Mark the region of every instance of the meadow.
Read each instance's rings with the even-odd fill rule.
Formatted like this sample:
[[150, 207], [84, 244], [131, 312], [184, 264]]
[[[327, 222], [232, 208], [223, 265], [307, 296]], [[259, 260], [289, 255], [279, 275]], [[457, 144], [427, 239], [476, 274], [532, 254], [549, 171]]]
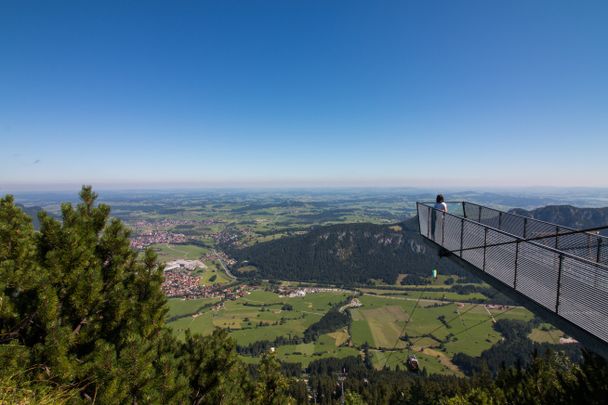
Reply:
[[528, 337], [532, 340], [539, 343], [559, 343], [560, 338], [565, 338], [568, 336], [566, 334], [552, 325], [548, 323], [542, 323], [532, 330]]
[[185, 244], [184, 245], [178, 244], [155, 244], [150, 246], [153, 251], [157, 254], [160, 261], [165, 262], [171, 261], [179, 259], [194, 260], [198, 259], [209, 251], [207, 250], [209, 249], [198, 246]]
[[214, 260], [204, 260], [206, 267], [205, 269], [199, 269], [195, 270], [195, 274], [199, 275], [201, 278], [200, 282], [202, 285], [206, 285], [225, 284], [233, 281], [224, 271], [220, 264]]
[[[209, 334], [217, 327], [229, 329], [231, 335], [239, 345], [245, 345], [262, 340], [272, 340], [280, 336], [301, 336], [306, 328], [316, 322], [334, 305], [344, 300], [346, 294], [332, 293], [322, 293], [310, 294], [304, 297], [281, 297], [277, 294], [270, 292], [257, 290], [246, 296], [233, 301], [226, 301], [223, 308], [218, 310], [208, 310], [198, 316], [187, 320], [183, 319], [168, 324], [180, 335], [187, 326], [193, 333]], [[208, 299], [182, 301], [182, 308], [196, 308], [202, 306]], [[175, 304], [173, 298], [170, 302], [169, 318], [178, 310], [180, 304]], [[282, 310], [283, 304], [289, 304], [294, 310]]]
[[502, 336], [491, 327], [493, 323], [490, 313], [496, 319], [503, 317], [511, 319], [531, 320], [533, 315], [528, 311], [519, 307], [511, 309], [487, 309], [484, 305], [451, 303], [419, 303], [416, 307], [416, 302], [402, 299], [365, 295], [360, 298], [362, 307], [351, 310], [353, 320], [351, 329], [353, 344], [358, 345], [369, 344], [372, 348], [383, 349], [405, 349], [409, 345], [399, 336], [407, 335], [415, 350], [431, 346], [441, 346], [449, 357], [458, 352], [462, 352], [476, 357], [497, 342]]
[[[304, 297], [283, 297], [271, 292], [257, 290], [246, 296], [233, 301], [226, 301], [223, 308], [215, 310], [209, 307], [200, 313], [183, 317], [168, 323], [178, 338], [183, 338], [186, 329], [190, 329], [191, 333], [210, 334], [216, 328], [226, 328], [239, 345], [244, 346], [262, 340], [273, 340], [278, 337], [303, 336], [304, 330], [317, 321], [332, 307], [345, 299], [346, 294], [329, 292], [310, 294]], [[344, 346], [348, 339], [348, 332], [343, 330], [323, 335], [316, 342], [296, 345], [285, 345], [277, 348], [277, 355], [282, 361], [301, 363], [305, 366], [314, 359], [328, 357], [343, 357], [360, 354], [358, 349]], [[191, 300], [169, 299], [169, 317], [194, 313], [204, 305], [216, 303], [220, 299], [201, 299]], [[260, 359], [241, 355], [248, 362], [256, 362]], [[293, 310], [281, 309], [288, 303]]]
[[[477, 356], [500, 340], [502, 336], [492, 328], [493, 321], [502, 318], [530, 320], [533, 314], [521, 307], [489, 309], [482, 304], [421, 302], [397, 297], [386, 297], [365, 294], [359, 297], [362, 307], [350, 309], [352, 326], [322, 335], [316, 342], [279, 346], [276, 350], [277, 356], [284, 362], [301, 363], [304, 367], [312, 360], [328, 357], [360, 356], [364, 347], [368, 346], [372, 362], [375, 367], [403, 368], [408, 354], [414, 352], [428, 373], [461, 375], [451, 359], [455, 353], [461, 352]], [[216, 328], [226, 328], [239, 345], [245, 346], [258, 341], [267, 340], [271, 341], [280, 336], [287, 337], [302, 336], [306, 328], [318, 321], [330, 308], [345, 299], [346, 293], [328, 292], [309, 294], [304, 297], [282, 297], [275, 293], [256, 289], [248, 295], [233, 301], [226, 301], [221, 309], [214, 310], [207, 304], [217, 302], [209, 299], [184, 301], [180, 300], [169, 300], [170, 316], [188, 314], [205, 305], [208, 307], [194, 316], [183, 317], [168, 324], [180, 339], [188, 328], [194, 333], [209, 334]], [[242, 356], [249, 363], [257, 362], [258, 358]], [[538, 329], [537, 334], [541, 340], [548, 332]], [[399, 338], [406, 334], [413, 346]], [[286, 310], [285, 303], [294, 309]]]

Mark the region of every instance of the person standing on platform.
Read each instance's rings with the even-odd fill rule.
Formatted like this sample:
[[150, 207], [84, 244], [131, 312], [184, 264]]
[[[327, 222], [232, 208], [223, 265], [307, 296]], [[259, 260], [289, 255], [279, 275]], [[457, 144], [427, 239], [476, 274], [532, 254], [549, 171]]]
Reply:
[[446, 203], [442, 194], [438, 194], [436, 198], [436, 202], [434, 206], [434, 210], [432, 211], [431, 230], [433, 240], [436, 240], [435, 233], [437, 228], [437, 224], [440, 220], [442, 228], [445, 220], [445, 215], [443, 214], [448, 212], [448, 208]]

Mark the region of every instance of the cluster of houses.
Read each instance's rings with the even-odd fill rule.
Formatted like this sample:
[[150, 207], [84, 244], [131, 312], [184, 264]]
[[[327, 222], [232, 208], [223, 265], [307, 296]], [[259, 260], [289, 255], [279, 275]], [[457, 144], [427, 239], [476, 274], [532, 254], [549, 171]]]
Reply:
[[250, 294], [251, 289], [252, 288], [244, 284], [242, 284], [231, 288], [227, 288], [223, 290], [224, 298], [226, 300], [235, 300], [238, 298], [243, 297], [246, 295]]
[[[215, 219], [197, 220], [189, 220], [166, 218], [155, 220], [138, 220], [130, 223], [130, 226], [136, 231], [137, 235], [133, 236], [131, 245], [135, 248], [142, 249], [150, 245], [160, 243], [186, 243], [188, 239], [186, 236], [180, 233], [170, 231], [178, 226], [184, 226], [193, 227], [199, 225], [209, 226], [219, 222]], [[205, 237], [212, 237], [215, 239], [225, 237], [219, 234], [201, 234]]]
[[131, 247], [138, 249], [142, 249], [146, 247], [154, 244], [167, 243], [178, 244], [187, 242], [187, 237], [183, 234], [164, 231], [148, 231], [135, 236], [131, 240]]
[[164, 276], [164, 280], [162, 286], [163, 293], [168, 297], [182, 297], [191, 299], [196, 298], [200, 298], [206, 296], [211, 292], [206, 290], [211, 287], [203, 287], [200, 283], [200, 277], [192, 274], [192, 272], [181, 268], [174, 268], [169, 270], [165, 269]]
[[240, 236], [237, 232], [228, 230], [222, 230], [222, 231], [210, 235], [216, 242], [224, 244], [229, 244], [234, 243], [238, 240]]
[[219, 297], [225, 300], [235, 300], [250, 293], [251, 287], [243, 284], [238, 286], [226, 287], [219, 284], [202, 286], [199, 276], [195, 275], [192, 270], [203, 266], [197, 266], [191, 269], [198, 261], [190, 260], [178, 260], [171, 262], [171, 267], [165, 269], [162, 290], [167, 297], [178, 297], [186, 299], [193, 299]]

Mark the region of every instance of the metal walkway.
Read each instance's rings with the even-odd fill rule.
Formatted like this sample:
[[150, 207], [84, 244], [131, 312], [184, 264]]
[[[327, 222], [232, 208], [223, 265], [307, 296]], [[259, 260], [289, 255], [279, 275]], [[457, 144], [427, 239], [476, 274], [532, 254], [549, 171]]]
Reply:
[[590, 348], [608, 357], [608, 238], [592, 233], [585, 232], [497, 210], [468, 202], [451, 202], [448, 214], [434, 209], [432, 203], [418, 203], [417, 208], [421, 235], [452, 253], [460, 263], [473, 270], [487, 282], [544, 317]]

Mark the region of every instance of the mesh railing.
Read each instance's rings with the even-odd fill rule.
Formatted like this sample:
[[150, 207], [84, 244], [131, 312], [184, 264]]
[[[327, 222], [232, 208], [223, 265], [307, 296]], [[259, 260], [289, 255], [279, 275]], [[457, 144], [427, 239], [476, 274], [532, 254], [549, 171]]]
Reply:
[[[588, 233], [561, 235], [571, 229], [511, 214], [465, 202], [461, 206], [463, 215], [456, 215], [435, 210], [431, 204], [418, 203], [417, 207], [421, 234], [486, 273], [546, 308], [608, 343], [608, 268], [601, 259], [608, 260], [602, 249], [603, 239]], [[540, 239], [529, 241], [524, 239], [540, 236]], [[598, 244], [600, 260], [596, 260], [598, 255]]]
[[608, 238], [597, 234], [586, 232], [579, 232], [575, 229], [542, 221], [535, 219], [501, 211], [469, 202], [461, 202], [464, 217], [524, 239], [534, 239], [536, 243], [551, 247], [594, 262], [608, 264]]

